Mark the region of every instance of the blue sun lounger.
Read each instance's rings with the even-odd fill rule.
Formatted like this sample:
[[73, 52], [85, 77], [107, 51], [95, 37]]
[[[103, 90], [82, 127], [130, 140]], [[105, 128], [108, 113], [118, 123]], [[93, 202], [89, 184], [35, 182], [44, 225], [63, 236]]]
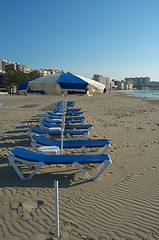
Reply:
[[[78, 130], [76, 129], [81, 130], [87, 129], [89, 132], [92, 128], [93, 130], [93, 125], [89, 124], [84, 124], [86, 125], [82, 124], [77, 124], [79, 125], [72, 124], [74, 125], [66, 125], [64, 126], [65, 130]], [[40, 128], [43, 129], [49, 130], [49, 128], [55, 128], [57, 127], [57, 124], [55, 124], [45, 121], [40, 121]], [[58, 125], [60, 127], [62, 127], [62, 125]]]
[[[76, 117], [78, 116], [74, 116], [70, 117], [65, 117], [65, 122], [69, 123], [70, 122], [77, 122], [75, 121], [79, 122], [83, 122], [87, 119], [86, 118], [82, 116]], [[49, 119], [55, 120], [60, 122], [61, 121], [62, 123], [62, 118], [60, 117], [55, 117], [49, 114], [46, 114], [46, 118]]]
[[[62, 119], [53, 119], [46, 117], [48, 118], [40, 118], [41, 121], [45, 121], [53, 124], [58, 124], [56, 125], [62, 124]], [[85, 122], [85, 118], [84, 120], [77, 120], [71, 119], [73, 120], [65, 120], [65, 125], [67, 125], [72, 124], [70, 125], [75, 124], [80, 124]]]
[[[65, 103], [64, 101], [65, 105], [75, 105], [76, 101], [65, 101]], [[60, 101], [58, 101], [53, 104], [55, 105], [62, 105], [62, 100]]]
[[[74, 107], [75, 105], [75, 101], [66, 101], [68, 102], [64, 102], [64, 106], [67, 107]], [[54, 103], [54, 107], [61, 107], [62, 109], [62, 101], [61, 101]]]
[[[102, 148], [103, 150], [102, 154], [104, 154], [107, 150], [107, 149], [111, 147], [110, 143], [108, 139], [92, 139], [90, 140], [64, 140], [63, 143], [63, 149], [77, 149], [81, 148], [85, 153], [90, 154], [91, 154], [89, 150], [87, 149], [98, 148]], [[61, 148], [61, 141], [57, 140], [53, 140], [53, 139], [46, 138], [42, 136], [35, 135], [31, 140], [31, 144], [35, 151], [39, 151], [38, 150], [39, 147], [48, 146], [55, 146]]]
[[[67, 112], [65, 113], [65, 117], [74, 117], [83, 115], [83, 112], [79, 111], [81, 112]], [[62, 113], [46, 112], [48, 113], [46, 114], [48, 114], [55, 117], [62, 117]]]
[[[10, 151], [9, 154], [8, 159], [17, 173], [21, 179], [22, 180], [30, 180], [35, 174], [38, 170], [38, 169], [43, 167], [45, 165], [49, 165], [56, 164], [60, 165], [61, 164], [73, 164], [90, 180], [92, 180], [97, 179], [108, 166], [111, 162], [110, 156], [106, 154], [92, 155], [48, 155], [36, 153], [20, 147], [16, 147]], [[81, 164], [91, 164], [104, 164], [100, 171], [99, 171], [95, 177], [90, 177], [82, 167]], [[28, 165], [35, 165], [37, 166], [33, 172], [27, 177], [26, 178], [20, 170], [16, 163], [17, 161], [21, 163], [24, 163]]]
[[[81, 110], [81, 108], [76, 109], [78, 108], [76, 108], [72, 109], [74, 108], [70, 109], [65, 109], [66, 114], [67, 113], [68, 113], [72, 112], [70, 113], [75, 112], [80, 112]], [[62, 113], [62, 108], [52, 108], [52, 110], [51, 108], [52, 112], [57, 113]]]
[[[44, 130], [37, 127], [32, 126], [30, 127], [29, 127], [27, 132], [28, 132], [29, 135], [32, 139], [32, 135], [39, 135], [47, 137], [60, 136], [61, 136], [61, 131], [59, 130], [52, 130], [54, 131]], [[69, 131], [69, 130], [67, 131], [63, 131], [63, 135], [66, 136], [72, 140], [75, 140], [71, 137], [74, 136], [82, 136], [82, 139], [86, 139], [85, 138], [89, 133], [88, 129], [87, 131], [82, 130], [84, 131], [76, 131], [78, 130], [74, 131], [75, 130]]]

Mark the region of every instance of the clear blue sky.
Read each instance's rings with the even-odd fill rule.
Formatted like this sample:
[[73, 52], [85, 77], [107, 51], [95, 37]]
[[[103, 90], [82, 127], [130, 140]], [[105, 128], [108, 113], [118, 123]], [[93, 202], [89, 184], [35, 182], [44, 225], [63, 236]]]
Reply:
[[0, 58], [10, 61], [22, 63], [30, 66], [34, 69], [45, 68], [50, 68], [73, 72], [74, 73], [83, 76], [91, 77], [96, 73], [120, 80], [126, 77], [145, 76], [149, 76], [152, 81], [159, 81], [159, 0], [44, 0], [30, 0], [26, 1], [20, 0], [0, 0], [0, 26], [1, 30], [0, 41]]

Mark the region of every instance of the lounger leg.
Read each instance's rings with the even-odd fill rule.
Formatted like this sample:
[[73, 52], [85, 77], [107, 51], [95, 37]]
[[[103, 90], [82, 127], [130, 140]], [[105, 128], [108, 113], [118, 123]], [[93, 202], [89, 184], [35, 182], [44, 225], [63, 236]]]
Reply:
[[32, 139], [32, 132], [29, 128], [27, 131], [27, 132], [31, 139]]
[[46, 134], [41, 134], [31, 131], [33, 130], [28, 129], [27, 132], [31, 139], [32, 140], [34, 135], [38, 135], [43, 136], [47, 138], [50, 138], [50, 135]]
[[[42, 162], [40, 162], [36, 163], [38, 162], [33, 162], [30, 164], [30, 162], [28, 161], [24, 161], [20, 159], [16, 158], [15, 157], [10, 155], [9, 157], [8, 155], [8, 158], [10, 162], [20, 178], [22, 179], [20, 180], [30, 180], [35, 174], [38, 170], [40, 168], [45, 164]], [[15, 162], [16, 161], [17, 161], [25, 163], [29, 165], [36, 165], [37, 165], [37, 166], [33, 172], [28, 176], [30, 177], [24, 177], [24, 176], [20, 170], [17, 166]]]
[[86, 147], [81, 147], [82, 150], [86, 153], [90, 155], [91, 154]]
[[90, 177], [88, 173], [84, 170], [78, 162], [74, 162], [73, 164], [88, 178], [86, 179], [93, 180], [94, 180], [98, 178], [108, 166], [111, 162], [111, 160], [106, 160], [102, 163], [104, 163], [104, 165], [100, 170], [95, 177]]
[[74, 140], [71, 136], [70, 134], [66, 134], [66, 135], [70, 140]]
[[31, 145], [36, 152], [38, 152], [38, 148], [44, 146], [40, 144], [39, 145], [36, 141], [35, 142], [32, 138]]
[[84, 140], [89, 133], [89, 131], [87, 132], [82, 136], [82, 140]]
[[[105, 153], [108, 149], [109, 148], [112, 146], [110, 144], [106, 144], [108, 145], [105, 145], [102, 153], [100, 154], [105, 154]], [[88, 154], [91, 154], [86, 147], [81, 147], [82, 150]]]
[[102, 153], [102, 154], [106, 154], [105, 153], [108, 149], [109, 148], [112, 146], [110, 144], [106, 144], [108, 145], [105, 145], [105, 147]]

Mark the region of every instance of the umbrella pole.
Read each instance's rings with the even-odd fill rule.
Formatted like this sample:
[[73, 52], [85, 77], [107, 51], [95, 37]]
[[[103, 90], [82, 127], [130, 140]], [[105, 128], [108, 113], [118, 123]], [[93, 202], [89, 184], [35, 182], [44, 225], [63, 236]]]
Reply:
[[64, 94], [63, 92], [62, 106], [62, 122], [61, 137], [61, 155], [63, 155], [63, 133], [64, 129], [65, 125], [64, 127], [65, 123], [65, 105]]
[[56, 180], [54, 180], [55, 194], [55, 205], [56, 219], [56, 237], [59, 238], [60, 237], [59, 230], [59, 205], [58, 190], [58, 181]]

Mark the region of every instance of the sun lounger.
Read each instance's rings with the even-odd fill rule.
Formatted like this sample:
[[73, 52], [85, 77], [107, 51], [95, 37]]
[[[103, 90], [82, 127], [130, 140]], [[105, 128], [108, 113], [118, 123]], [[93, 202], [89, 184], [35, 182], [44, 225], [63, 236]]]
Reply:
[[[70, 122], [77, 122], [75, 121], [79, 122], [83, 122], [87, 119], [86, 118], [82, 116], [76, 117], [77, 116], [73, 116], [71, 117], [65, 117], [65, 124], [66, 122], [70, 123], [68, 122], [72, 123]], [[46, 118], [49, 119], [55, 120], [60, 122], [61, 121], [62, 123], [62, 118], [60, 117], [55, 117], [49, 114], [46, 114]]]
[[[75, 105], [75, 101], [66, 101], [68, 102], [64, 102], [64, 106], [67, 107], [74, 107]], [[54, 103], [54, 107], [61, 107], [62, 109], [62, 101], [58, 101], [60, 102]]]
[[[73, 116], [74, 117], [83, 115], [83, 112], [79, 111], [81, 112], [67, 112], [65, 113], [65, 117], [72, 117]], [[62, 117], [62, 113], [46, 112], [48, 113], [46, 114], [48, 114], [55, 117]]]
[[[76, 103], [76, 101], [64, 101], [65, 105], [71, 105]], [[61, 105], [62, 104], [62, 100], [60, 101], [58, 101], [53, 104], [55, 105]]]
[[[89, 124], [84, 124], [86, 125], [82, 124], [77, 124], [79, 125], [72, 124], [74, 125], [65, 125], [64, 128], [66, 130], [80, 130], [84, 129], [82, 130], [87, 129], [89, 132], [92, 128], [93, 130], [93, 125]], [[58, 126], [56, 125], [58, 124], [54, 124], [46, 121], [40, 121], [40, 128], [43, 129], [49, 130], [49, 128], [55, 128]], [[59, 127], [63, 127], [60, 125], [58, 125]]]
[[[103, 150], [102, 154], [104, 154], [107, 150], [110, 146], [111, 147], [110, 143], [108, 139], [93, 139], [91, 140], [64, 140], [63, 143], [63, 149], [70, 149], [81, 148], [85, 153], [90, 154], [91, 154], [89, 150], [87, 149], [98, 148], [102, 148]], [[57, 140], [49, 139], [42, 136], [34, 135], [32, 139], [31, 144], [35, 151], [39, 150], [38, 149], [38, 147], [47, 146], [55, 146], [61, 148], [61, 141]]]
[[[73, 109], [65, 109], [66, 114], [67, 113], [72, 112], [80, 112], [81, 110], [81, 108], [76, 109], [75, 107], [75, 109], [71, 108]], [[54, 112], [57, 113], [55, 112], [59, 113], [62, 113], [62, 108], [53, 108], [51, 109], [53, 113]]]
[[[60, 136], [61, 136], [61, 131], [57, 129], [58, 130], [49, 131], [51, 130], [44, 130], [37, 127], [32, 126], [30, 127], [29, 127], [27, 132], [28, 132], [29, 135], [32, 139], [32, 135], [39, 135], [47, 137]], [[85, 138], [89, 133], [88, 129], [87, 131], [82, 130], [84, 131], [76, 131], [78, 130], [74, 131], [75, 130], [69, 131], [69, 130], [67, 131], [63, 131], [63, 135], [66, 136], [72, 140], [75, 140], [71, 137], [74, 136], [82, 136], [82, 139], [86, 139]]]
[[[20, 147], [15, 147], [17, 148], [12, 149], [9, 153], [8, 159], [17, 173], [21, 179], [22, 180], [30, 180], [35, 174], [38, 170], [38, 169], [43, 167], [45, 165], [49, 165], [56, 164], [60, 165], [61, 164], [74, 164], [89, 180], [93, 180], [98, 178], [111, 162], [110, 156], [106, 154], [86, 155], [48, 155], [36, 153]], [[91, 164], [89, 163], [96, 164], [104, 164], [100, 171], [99, 171], [95, 177], [90, 177], [82, 167], [81, 164]], [[17, 165], [16, 162], [24, 163], [28, 165], [36, 165], [36, 167], [34, 171], [28, 176], [30, 177], [25, 177]]]
[[[56, 125], [62, 124], [62, 119], [56, 119], [50, 118], [46, 117], [48, 118], [40, 118], [41, 121], [45, 121], [53, 124], [58, 124]], [[70, 125], [84, 123], [85, 121], [85, 119], [81, 120], [77, 120], [71, 119], [73, 120], [65, 120], [65, 125], [67, 125], [72, 124]]]

